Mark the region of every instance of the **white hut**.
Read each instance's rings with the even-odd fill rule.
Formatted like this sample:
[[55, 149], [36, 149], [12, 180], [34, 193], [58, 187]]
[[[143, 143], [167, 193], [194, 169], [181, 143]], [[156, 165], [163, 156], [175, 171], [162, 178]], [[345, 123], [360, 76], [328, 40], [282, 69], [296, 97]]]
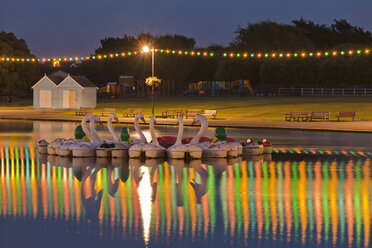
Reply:
[[32, 86], [33, 92], [33, 105], [35, 109], [69, 109], [92, 108], [96, 108], [97, 90], [96, 85], [90, 81], [86, 76], [75, 76], [67, 74], [61, 71], [55, 73], [48, 76], [46, 75], [35, 84]]

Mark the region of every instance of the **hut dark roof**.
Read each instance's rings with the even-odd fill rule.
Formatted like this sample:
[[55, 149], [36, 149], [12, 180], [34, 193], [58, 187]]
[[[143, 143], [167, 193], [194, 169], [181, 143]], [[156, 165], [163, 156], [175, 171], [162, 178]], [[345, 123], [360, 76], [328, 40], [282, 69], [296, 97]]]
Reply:
[[53, 81], [56, 85], [59, 85], [65, 78], [61, 76], [53, 75], [49, 75], [48, 78]]
[[98, 87], [85, 76], [70, 75], [71, 79], [72, 78], [79, 84], [83, 87]]

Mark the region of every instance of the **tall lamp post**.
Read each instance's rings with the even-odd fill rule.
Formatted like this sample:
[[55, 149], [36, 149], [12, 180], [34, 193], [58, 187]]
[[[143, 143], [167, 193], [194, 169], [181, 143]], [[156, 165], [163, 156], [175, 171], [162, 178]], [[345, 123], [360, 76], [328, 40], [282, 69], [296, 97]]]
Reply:
[[[151, 48], [152, 56], [152, 70], [151, 77], [154, 78], [154, 48]], [[152, 85], [152, 114], [154, 117], [154, 82]], [[144, 46], [143, 48], [143, 52], [147, 52], [146, 53], [150, 51], [150, 48], [148, 46]]]

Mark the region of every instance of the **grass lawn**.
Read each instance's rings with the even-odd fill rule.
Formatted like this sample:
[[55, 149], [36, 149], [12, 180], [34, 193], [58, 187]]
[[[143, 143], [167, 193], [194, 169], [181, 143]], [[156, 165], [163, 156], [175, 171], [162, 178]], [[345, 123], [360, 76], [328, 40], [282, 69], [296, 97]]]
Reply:
[[[291, 111], [331, 111], [331, 119], [335, 120], [336, 114], [341, 111], [356, 111], [356, 120], [372, 120], [372, 97], [162, 97], [155, 99], [155, 114], [159, 115], [167, 109], [183, 108], [183, 110], [190, 109], [218, 109], [217, 118], [226, 119], [259, 120], [268, 120], [283, 121], [285, 114]], [[120, 118], [122, 112], [128, 108], [143, 108], [143, 114], [147, 117], [151, 115], [151, 98], [131, 98], [127, 99], [98, 99], [97, 107], [93, 113], [98, 114], [105, 108], [116, 108], [116, 112]], [[11, 103], [0, 101], [0, 109], [32, 109], [32, 99], [26, 100], [16, 100]], [[62, 114], [70, 115], [74, 115], [76, 111], [66, 111]]]
[[[331, 111], [331, 119], [335, 119], [336, 114], [341, 111], [356, 111], [356, 120], [372, 120], [372, 97], [169, 97], [167, 98], [156, 98], [155, 103], [155, 114], [160, 116], [162, 111], [169, 109], [182, 108], [183, 110], [190, 109], [218, 109], [217, 118], [228, 119], [257, 120], [284, 120], [285, 113], [292, 111]], [[104, 108], [116, 108], [116, 113], [120, 116], [124, 109], [131, 108], [144, 108], [143, 113], [146, 117], [151, 115], [151, 98], [131, 98], [127, 99], [113, 99], [109, 100], [105, 99], [99, 99], [95, 113], [99, 114]], [[74, 114], [74, 111], [69, 111], [64, 114]]]

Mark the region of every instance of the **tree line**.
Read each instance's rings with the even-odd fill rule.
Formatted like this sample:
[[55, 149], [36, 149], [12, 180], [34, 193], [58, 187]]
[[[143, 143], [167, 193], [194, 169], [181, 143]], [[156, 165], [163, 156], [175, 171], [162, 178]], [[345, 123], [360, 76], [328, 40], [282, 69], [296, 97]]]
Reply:
[[[196, 82], [200, 80], [215, 81], [231, 81], [241, 79], [250, 79], [254, 87], [362, 87], [370, 87], [372, 83], [372, 59], [367, 55], [353, 56], [331, 56], [319, 58], [315, 57], [282, 59], [274, 58], [261, 58], [233, 59], [221, 56], [224, 52], [260, 52], [264, 53], [281, 52], [324, 51], [366, 49], [372, 47], [372, 36], [370, 32], [351, 24], [344, 19], [336, 20], [331, 25], [317, 24], [312, 21], [301, 18], [293, 21], [289, 24], [282, 24], [271, 21], [264, 21], [256, 23], [249, 23], [243, 27], [239, 26], [235, 31], [235, 35], [228, 46], [212, 44], [204, 48], [196, 46], [195, 39], [179, 35], [168, 35], [156, 36], [142, 32], [136, 37], [124, 35], [123, 38], [108, 38], [101, 40], [101, 46], [97, 48], [94, 54], [112, 53], [130, 50], [139, 50], [143, 44], [151, 44], [155, 47], [161, 49], [205, 51], [206, 50], [214, 52], [216, 56], [210, 57], [185, 56], [156, 54], [155, 59], [155, 73], [159, 78], [177, 80], [179, 87], [184, 87], [189, 82]], [[82, 67], [89, 77], [96, 82], [117, 81], [118, 75], [132, 75], [139, 79], [143, 79], [150, 75], [151, 71], [150, 56], [142, 55], [137, 57], [112, 59], [101, 61], [90, 61], [82, 63]]]
[[[354, 26], [344, 19], [336, 20], [330, 25], [317, 24], [312, 21], [301, 18], [293, 21], [289, 24], [283, 24], [271, 21], [264, 21], [256, 23], [249, 23], [245, 26], [238, 26], [230, 43], [226, 46], [211, 43], [208, 47], [197, 47], [195, 39], [181, 35], [154, 35], [146, 33], [141, 33], [136, 36], [110, 37], [100, 40], [100, 46], [91, 55], [114, 53], [120, 53], [126, 51], [140, 50], [144, 44], [149, 44], [156, 48], [163, 49], [195, 51], [209, 51], [215, 53], [214, 57], [194, 56], [182, 56], [175, 54], [166, 54], [156, 53], [155, 60], [155, 75], [162, 79], [176, 81], [178, 89], [185, 89], [188, 82], [196, 82], [201, 80], [212, 81], [231, 81], [241, 79], [249, 79], [254, 87], [265, 87], [269, 88], [286, 87], [372, 87], [372, 57], [366, 55], [317, 57], [295, 58], [248, 58], [244, 59], [223, 57], [221, 53], [230, 52], [260, 52], [264, 53], [285, 52], [349, 50], [372, 48], [372, 33], [360, 27]], [[138, 79], [143, 80], [151, 74], [151, 54], [142, 54], [135, 56], [120, 57], [112, 59], [84, 61], [80, 66], [85, 75], [98, 85], [103, 85], [107, 82], [117, 81], [120, 75], [130, 75]], [[41, 77], [36, 64], [24, 63], [9, 63], [0, 63], [0, 84], [2, 93], [10, 94], [21, 88], [23, 92], [30, 92], [30, 86]], [[15, 56], [32, 56], [25, 41], [17, 38], [12, 33], [0, 32], [0, 55]]]

